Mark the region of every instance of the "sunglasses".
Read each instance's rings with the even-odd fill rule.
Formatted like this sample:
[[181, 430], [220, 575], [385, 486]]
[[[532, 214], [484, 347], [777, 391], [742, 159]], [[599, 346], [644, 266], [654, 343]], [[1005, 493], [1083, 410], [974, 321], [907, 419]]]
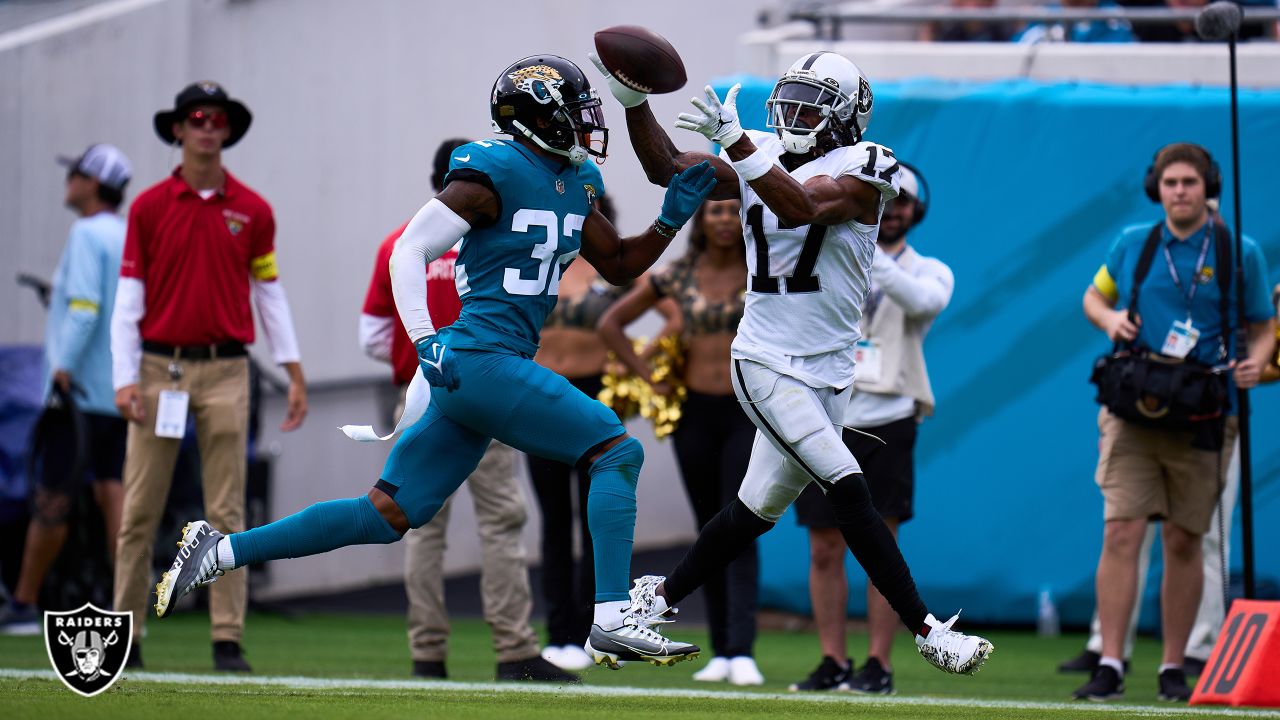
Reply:
[[185, 121], [188, 126], [205, 129], [211, 126], [215, 129], [222, 129], [227, 127], [229, 123], [229, 119], [227, 113], [220, 111], [216, 111], [194, 110], [186, 116]]

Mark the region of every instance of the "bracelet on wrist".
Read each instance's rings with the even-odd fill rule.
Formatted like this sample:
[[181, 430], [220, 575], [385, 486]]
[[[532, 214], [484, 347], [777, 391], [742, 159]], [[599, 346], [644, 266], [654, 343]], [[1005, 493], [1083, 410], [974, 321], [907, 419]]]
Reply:
[[655, 232], [664, 238], [673, 239], [680, 229], [678, 226], [672, 226], [660, 219], [656, 219], [653, 224], [653, 228]]

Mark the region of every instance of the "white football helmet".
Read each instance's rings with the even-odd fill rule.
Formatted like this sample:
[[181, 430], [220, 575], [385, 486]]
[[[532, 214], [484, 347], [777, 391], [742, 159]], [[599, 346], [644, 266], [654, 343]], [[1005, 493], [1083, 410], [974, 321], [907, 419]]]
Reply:
[[768, 116], [767, 127], [777, 132], [787, 152], [801, 154], [810, 152], [821, 142], [826, 150], [859, 142], [871, 116], [873, 100], [872, 91], [864, 73], [850, 60], [836, 53], [820, 51], [805, 55], [796, 61], [776, 83], [766, 105]]

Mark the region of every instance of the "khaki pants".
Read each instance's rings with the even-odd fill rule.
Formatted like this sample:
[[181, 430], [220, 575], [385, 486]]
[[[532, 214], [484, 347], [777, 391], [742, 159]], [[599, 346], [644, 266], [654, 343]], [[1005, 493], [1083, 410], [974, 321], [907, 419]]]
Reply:
[[[482, 554], [481, 587], [484, 618], [491, 627], [497, 662], [508, 662], [527, 659], [538, 655], [538, 638], [529, 623], [532, 604], [525, 551], [521, 542], [521, 534], [527, 517], [524, 499], [514, 474], [514, 450], [493, 440], [475, 471], [467, 480], [474, 503]], [[449, 629], [448, 614], [444, 599], [443, 564], [448, 520], [452, 502], [450, 498], [429, 523], [405, 534], [406, 552], [405, 581], [409, 603], [408, 636], [412, 659], [416, 661], [442, 661], [446, 658]]]
[[[215, 529], [227, 533], [243, 531], [248, 421], [248, 366], [246, 358], [182, 362], [183, 377], [177, 381], [170, 380], [167, 357], [144, 352], [140, 370], [139, 388], [146, 419], [142, 424], [129, 424], [123, 482], [124, 502], [117, 550], [114, 601], [116, 611], [132, 611], [134, 639], [140, 637], [150, 611], [154, 581], [151, 568], [155, 533], [164, 510], [181, 441], [157, 437], [154, 431], [159, 394], [162, 389], [182, 389], [190, 394], [189, 410], [196, 420], [206, 518]], [[226, 574], [210, 587], [211, 640], [239, 642], [242, 637], [247, 594], [247, 577], [243, 568]]]

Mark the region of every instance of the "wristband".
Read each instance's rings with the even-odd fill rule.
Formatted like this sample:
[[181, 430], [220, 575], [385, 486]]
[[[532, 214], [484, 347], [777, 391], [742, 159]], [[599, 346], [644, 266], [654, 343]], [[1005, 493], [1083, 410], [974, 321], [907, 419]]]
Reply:
[[757, 148], [751, 155], [741, 161], [731, 161], [731, 165], [742, 180], [750, 182], [767, 174], [774, 166], [773, 160], [761, 149]]
[[656, 233], [662, 237], [668, 239], [674, 238], [680, 228], [669, 225], [660, 219], [653, 222], [653, 228]]

